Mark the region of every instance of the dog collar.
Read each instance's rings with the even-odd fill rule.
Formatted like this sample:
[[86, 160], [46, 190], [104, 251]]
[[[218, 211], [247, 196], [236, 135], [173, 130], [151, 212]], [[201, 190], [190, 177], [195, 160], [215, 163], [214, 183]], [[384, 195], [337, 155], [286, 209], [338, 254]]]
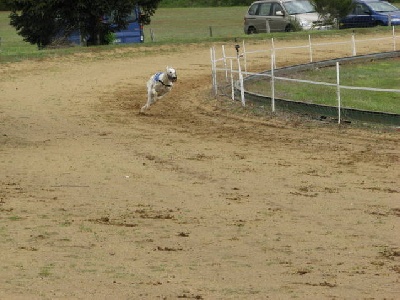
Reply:
[[172, 87], [172, 85], [170, 84], [165, 84], [163, 81], [159, 80], [157, 81], [159, 82], [164, 86], [168, 87]]

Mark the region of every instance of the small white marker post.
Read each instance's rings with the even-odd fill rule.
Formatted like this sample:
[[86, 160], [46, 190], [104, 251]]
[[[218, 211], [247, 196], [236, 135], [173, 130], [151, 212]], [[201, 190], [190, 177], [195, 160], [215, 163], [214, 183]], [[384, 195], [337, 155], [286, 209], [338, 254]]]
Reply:
[[274, 73], [275, 59], [275, 55], [274, 52], [271, 56], [271, 108], [272, 112], [275, 112], [275, 84]]
[[337, 80], [337, 92], [338, 110], [338, 124], [342, 123], [341, 122], [341, 103], [340, 86], [340, 77], [339, 66], [339, 62], [336, 62]]

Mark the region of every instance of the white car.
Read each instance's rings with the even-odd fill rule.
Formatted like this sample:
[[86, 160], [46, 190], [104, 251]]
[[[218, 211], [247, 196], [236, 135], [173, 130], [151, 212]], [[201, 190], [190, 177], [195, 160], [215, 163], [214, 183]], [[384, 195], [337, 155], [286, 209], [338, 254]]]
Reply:
[[315, 29], [329, 29], [331, 26], [324, 25], [324, 21], [322, 20], [309, 0], [265, 0], [263, 1], [256, 1], [251, 4], [244, 19], [244, 32], [247, 34], [286, 31], [306, 30]]

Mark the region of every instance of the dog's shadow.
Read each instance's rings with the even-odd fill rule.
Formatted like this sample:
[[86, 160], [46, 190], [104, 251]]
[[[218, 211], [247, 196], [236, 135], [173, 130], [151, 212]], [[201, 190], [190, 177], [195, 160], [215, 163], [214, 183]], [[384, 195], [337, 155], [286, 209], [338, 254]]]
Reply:
[[141, 117], [149, 117], [154, 116], [152, 114], [145, 112], [143, 112], [139, 110], [137, 113], [138, 116]]

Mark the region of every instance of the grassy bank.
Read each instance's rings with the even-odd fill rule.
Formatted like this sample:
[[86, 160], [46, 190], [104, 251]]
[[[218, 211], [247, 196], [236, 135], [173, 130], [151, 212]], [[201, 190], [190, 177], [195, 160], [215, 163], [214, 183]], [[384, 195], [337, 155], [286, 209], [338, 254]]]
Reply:
[[[345, 64], [340, 67], [340, 80], [341, 84], [346, 86], [375, 88], [384, 89], [394, 89], [400, 86], [400, 58], [393, 59], [373, 61], [367, 64]], [[276, 80], [275, 89], [275, 97], [280, 98], [331, 106], [337, 106], [337, 92], [336, 87], [284, 81], [282, 80]], [[386, 92], [351, 90], [342, 88], [341, 91], [341, 99], [343, 107], [374, 111], [380, 111], [400, 114], [400, 94], [393, 92]], [[336, 67], [327, 67], [290, 74], [290, 78], [335, 84], [336, 82]], [[269, 96], [271, 95], [271, 86], [269, 81], [262, 80], [250, 83], [246, 88], [251, 91]]]

